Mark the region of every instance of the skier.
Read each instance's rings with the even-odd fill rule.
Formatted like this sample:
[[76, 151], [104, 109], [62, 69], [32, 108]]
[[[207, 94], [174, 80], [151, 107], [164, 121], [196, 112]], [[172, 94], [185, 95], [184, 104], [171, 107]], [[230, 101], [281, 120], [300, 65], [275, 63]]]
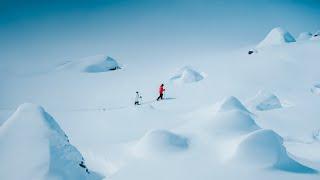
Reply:
[[165, 90], [164, 88], [164, 84], [161, 84], [161, 85], [159, 89], [159, 98], [158, 96], [157, 100], [158, 102], [161, 98], [162, 101], [163, 98], [163, 94]]
[[141, 97], [138, 91], [136, 92], [136, 96], [134, 105], [141, 105], [140, 100], [142, 99], [142, 95]]

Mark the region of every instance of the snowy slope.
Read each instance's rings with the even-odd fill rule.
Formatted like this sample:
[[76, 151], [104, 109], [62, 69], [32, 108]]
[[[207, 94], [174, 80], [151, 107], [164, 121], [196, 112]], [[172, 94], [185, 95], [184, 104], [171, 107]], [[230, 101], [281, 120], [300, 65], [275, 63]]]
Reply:
[[55, 121], [43, 108], [35, 105], [26, 103], [20, 106], [16, 112], [0, 127], [0, 147], [1, 151], [0, 156], [1, 165], [0, 172], [0, 179], [10, 179], [14, 180], [23, 179], [36, 179], [40, 180], [49, 179], [61, 180], [66, 179], [101, 179], [101, 177], [88, 169], [85, 164], [82, 156], [76, 148], [70, 144], [68, 138]]
[[[46, 64], [52, 68], [43, 74], [20, 75], [2, 73], [1, 101], [0, 119], [1, 127], [0, 145], [1, 149], [1, 162], [8, 162], [3, 158], [12, 157], [11, 153], [20, 154], [23, 161], [33, 163], [15, 174], [4, 172], [0, 175], [22, 177], [43, 177], [54, 172], [50, 170], [50, 147], [48, 143], [57, 141], [43, 134], [55, 132], [63, 144], [68, 144], [61, 131], [48, 125], [47, 120], [43, 116], [43, 111], [28, 105], [8, 120], [9, 116], [21, 102], [32, 102], [43, 105], [56, 117], [59, 124], [82, 154], [89, 168], [111, 179], [154, 179], [184, 179], [188, 180], [199, 179], [241, 179], [254, 180], [258, 179], [311, 180], [319, 180], [320, 160], [320, 144], [318, 139], [320, 108], [319, 93], [320, 74], [318, 70], [320, 53], [318, 39], [294, 42], [285, 30], [275, 29], [267, 37], [258, 53], [248, 56], [245, 48], [211, 53], [175, 56], [158, 56], [151, 60], [138, 57], [121, 57], [121, 63], [127, 64], [125, 69], [102, 73], [88, 73], [83, 69], [92, 65], [104, 68], [105, 55], [95, 59], [67, 62], [57, 68], [56, 63]], [[82, 156], [74, 149], [75, 155], [70, 164], [71, 176], [87, 173], [79, 165]], [[165, 83], [167, 100], [155, 101], [160, 83]], [[171, 73], [187, 64], [208, 74], [208, 77], [192, 69], [179, 71], [174, 75], [176, 80], [171, 80]], [[136, 90], [141, 92], [143, 105], [136, 108], [133, 104]], [[18, 162], [1, 163], [0, 171], [6, 168], [11, 170], [19, 167]], [[24, 110], [31, 108], [33, 113], [32, 123], [26, 123], [24, 117], [30, 117]], [[23, 149], [29, 150], [21, 152], [13, 148], [16, 138]], [[29, 71], [37, 71], [41, 66], [35, 63]], [[262, 89], [269, 93], [259, 93]], [[177, 79], [184, 83], [175, 83]], [[38, 129], [31, 132], [27, 129]], [[59, 163], [66, 162], [63, 158]]]

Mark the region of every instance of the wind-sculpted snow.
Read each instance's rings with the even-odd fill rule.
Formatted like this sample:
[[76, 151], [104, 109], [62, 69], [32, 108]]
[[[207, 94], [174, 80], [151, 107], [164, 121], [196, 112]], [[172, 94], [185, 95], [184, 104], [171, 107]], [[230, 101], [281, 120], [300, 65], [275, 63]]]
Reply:
[[60, 180], [69, 179], [101, 179], [101, 177], [88, 169], [85, 164], [82, 156], [76, 148], [70, 144], [66, 135], [56, 122], [42, 107], [27, 103], [20, 106], [16, 112], [4, 123], [0, 130], [0, 163], [0, 179], [37, 179], [41, 180], [50, 179], [62, 179]]
[[296, 42], [295, 38], [287, 31], [279, 27], [272, 29], [269, 33], [265, 38], [264, 40], [260, 42], [257, 46], [257, 48], [261, 48], [276, 45], [280, 45], [285, 43], [289, 43]]
[[271, 93], [264, 91], [259, 91], [257, 95], [252, 99], [250, 100], [249, 104], [254, 110], [263, 111], [275, 109], [281, 108], [282, 106], [280, 101], [277, 96]]
[[74, 70], [82, 72], [91, 73], [97, 73], [106, 72], [114, 70], [121, 69], [121, 68], [117, 61], [114, 59], [108, 56], [100, 55], [96, 55], [98, 56], [92, 56], [84, 58], [78, 61], [67, 61], [64, 63], [63, 63], [56, 68], [58, 70]]
[[171, 79], [173, 81], [185, 83], [191, 83], [200, 81], [204, 79], [204, 77], [203, 73], [200, 73], [190, 67], [186, 66], [178, 71]]
[[253, 132], [247, 135], [239, 144], [233, 157], [233, 160], [237, 161], [256, 168], [272, 168], [287, 171], [299, 173], [315, 173], [317, 172], [313, 169], [303, 165], [291, 158], [288, 154], [285, 147], [283, 145], [283, 139], [277, 134], [271, 130], [262, 129]]
[[133, 148], [134, 154], [137, 156], [146, 157], [156, 155], [173, 153], [180, 152], [186, 150], [189, 146], [189, 142], [188, 138], [182, 136], [171, 132], [167, 130], [153, 130], [148, 132], [137, 142], [137, 143]]

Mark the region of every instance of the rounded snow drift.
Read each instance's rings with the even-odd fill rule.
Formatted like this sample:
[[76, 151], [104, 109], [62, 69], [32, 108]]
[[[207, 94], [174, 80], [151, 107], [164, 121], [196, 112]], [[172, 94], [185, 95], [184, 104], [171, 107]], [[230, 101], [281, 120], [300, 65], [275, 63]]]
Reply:
[[117, 61], [114, 59], [108, 56], [100, 55], [96, 55], [98, 56], [92, 56], [84, 58], [78, 61], [67, 61], [63, 63], [56, 67], [56, 70], [60, 71], [63, 70], [74, 70], [87, 73], [98, 73], [111, 71], [119, 69], [121, 69], [121, 68]]
[[225, 112], [221, 112], [217, 113], [215, 117], [205, 125], [205, 127], [208, 131], [217, 135], [224, 135], [222, 136], [229, 135], [240, 135], [252, 132], [253, 131], [260, 129], [260, 127], [259, 127], [248, 113], [241, 111], [237, 110], [235, 111]]
[[178, 71], [175, 76], [174, 76], [170, 79], [173, 81], [185, 83], [191, 83], [200, 81], [204, 79], [204, 77], [203, 73], [200, 73], [190, 67], [186, 66]]
[[92, 73], [105, 72], [120, 69], [120, 67], [117, 62], [117, 61], [110, 57], [105, 57], [107, 58], [91, 61], [91, 63], [86, 66], [83, 70], [85, 72]]
[[189, 145], [189, 143], [188, 138], [179, 135], [166, 130], [152, 130], [154, 131], [147, 132], [139, 141], [135, 146], [134, 149], [134, 153], [138, 156], [149, 156], [155, 154], [162, 154], [178, 152], [188, 149]]
[[250, 134], [244, 139], [241, 141], [237, 148], [234, 159], [235, 158], [240, 159], [243, 161], [250, 163], [252, 165], [258, 165], [264, 167], [270, 167], [275, 165], [281, 156], [285, 155], [285, 150], [282, 144], [282, 138], [274, 132], [270, 130], [266, 130], [262, 129], [264, 130], [259, 130], [254, 132]]
[[270, 46], [283, 44], [288, 43], [296, 42], [295, 38], [287, 31], [279, 27], [272, 29], [269, 33], [265, 38], [264, 40], [260, 42], [257, 46], [257, 48], [261, 48]]
[[315, 173], [316, 171], [308, 167], [303, 165], [289, 157], [285, 148], [283, 145], [283, 139], [277, 134], [271, 130], [262, 129], [253, 132], [247, 135], [239, 144], [233, 157], [233, 160], [236, 160], [238, 162], [243, 163], [249, 166], [261, 168], [271, 168], [288, 171], [300, 173]]

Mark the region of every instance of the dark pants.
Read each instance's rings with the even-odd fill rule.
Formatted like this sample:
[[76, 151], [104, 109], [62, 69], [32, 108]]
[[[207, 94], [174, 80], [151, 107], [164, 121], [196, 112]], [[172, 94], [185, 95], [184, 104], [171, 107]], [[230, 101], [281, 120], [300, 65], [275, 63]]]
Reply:
[[135, 105], [139, 105], [141, 104], [137, 101], [135, 101]]
[[157, 99], [158, 102], [160, 98], [162, 101], [163, 97], [163, 92], [162, 95], [161, 93]]

